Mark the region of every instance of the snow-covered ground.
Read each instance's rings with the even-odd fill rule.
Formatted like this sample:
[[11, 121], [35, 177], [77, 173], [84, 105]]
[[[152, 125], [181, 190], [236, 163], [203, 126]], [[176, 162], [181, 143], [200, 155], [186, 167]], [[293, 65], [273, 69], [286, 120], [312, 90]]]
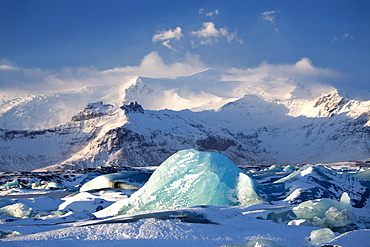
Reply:
[[[229, 175], [234, 173], [223, 173], [222, 169], [225, 165], [219, 156], [211, 155], [209, 161], [202, 156], [194, 164], [194, 151], [189, 150], [177, 157], [167, 160], [167, 165], [160, 166], [155, 176], [151, 176], [153, 170], [128, 168], [101, 168], [49, 173], [45, 172], [29, 172], [1, 173], [0, 222], [1, 246], [127, 246], [219, 246], [249, 243], [245, 246], [311, 246], [318, 242], [320, 247], [323, 243], [346, 247], [367, 246], [370, 238], [370, 181], [359, 177], [369, 179], [367, 167], [360, 168], [353, 163], [343, 163], [308, 165], [300, 167], [288, 166], [275, 166], [268, 168], [243, 168], [247, 175], [253, 178], [257, 183], [256, 191], [261, 198], [261, 202], [248, 205], [217, 205], [215, 201], [209, 205], [170, 206], [166, 208], [116, 215], [133, 197], [160, 203], [162, 197], [170, 196], [174, 198], [179, 195], [187, 199], [176, 199], [175, 203], [188, 203], [194, 195], [210, 196], [210, 185], [218, 181], [226, 186], [232, 180]], [[220, 168], [200, 170], [199, 163], [203, 167], [208, 161]], [[191, 176], [199, 176], [202, 180], [187, 180], [181, 185], [181, 177]], [[162, 189], [153, 187], [151, 183], [163, 178]], [[131, 204], [138, 203], [137, 199], [132, 199]], [[220, 180], [213, 180], [216, 174]], [[217, 185], [220, 194], [223, 189]], [[179, 173], [180, 168], [185, 174]], [[167, 198], [166, 203], [173, 199]], [[204, 179], [209, 182], [202, 183]], [[136, 192], [136, 187], [141, 188]]]

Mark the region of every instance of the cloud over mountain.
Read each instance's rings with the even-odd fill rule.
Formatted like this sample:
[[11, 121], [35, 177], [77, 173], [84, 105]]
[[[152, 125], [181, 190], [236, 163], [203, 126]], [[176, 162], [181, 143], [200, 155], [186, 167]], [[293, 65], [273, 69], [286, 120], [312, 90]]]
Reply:
[[198, 55], [187, 53], [182, 61], [166, 64], [163, 59], [157, 52], [151, 52], [142, 59], [140, 65], [136, 66], [114, 67], [116, 68], [101, 71], [95, 68], [77, 67], [79, 68], [66, 67], [60, 70], [36, 68], [24, 68], [13, 65], [8, 61], [2, 61], [0, 64], [0, 92], [51, 92], [75, 89], [90, 86], [117, 84], [122, 84], [137, 76], [141, 76], [157, 78], [161, 77], [170, 78], [192, 74], [200, 71], [206, 68]]
[[334, 87], [326, 83], [326, 81], [331, 79], [340, 78], [342, 74], [334, 70], [316, 67], [313, 65], [311, 60], [307, 58], [303, 58], [294, 64], [271, 64], [264, 62], [258, 67], [243, 69], [232, 68], [227, 71], [231, 73], [224, 76], [223, 80], [243, 82], [238, 90], [244, 93], [255, 94], [266, 99], [288, 99], [297, 97], [302, 98], [309, 98], [311, 99], [317, 97], [323, 93], [327, 93], [335, 89]]

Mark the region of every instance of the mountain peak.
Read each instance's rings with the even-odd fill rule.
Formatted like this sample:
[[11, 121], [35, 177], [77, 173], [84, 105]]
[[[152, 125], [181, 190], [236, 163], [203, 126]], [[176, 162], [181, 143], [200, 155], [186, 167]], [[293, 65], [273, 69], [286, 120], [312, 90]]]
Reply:
[[335, 90], [331, 92], [326, 94], [322, 94], [321, 96], [316, 99], [316, 104], [315, 102], [314, 108], [321, 108], [325, 111], [327, 111], [329, 115], [327, 116], [331, 116], [346, 104], [349, 100], [341, 96], [340, 95], [338, 90]]
[[204, 70], [196, 73], [189, 76], [187, 77], [198, 79], [215, 80], [220, 80], [223, 74], [225, 74], [226, 73], [216, 68], [208, 68]]

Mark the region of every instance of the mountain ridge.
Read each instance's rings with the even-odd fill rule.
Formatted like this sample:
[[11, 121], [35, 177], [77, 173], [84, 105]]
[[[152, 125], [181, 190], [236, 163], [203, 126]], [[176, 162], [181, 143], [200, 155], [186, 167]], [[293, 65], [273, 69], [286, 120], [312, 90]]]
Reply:
[[[91, 168], [101, 166], [155, 166], [160, 164], [171, 155], [179, 150], [193, 148], [202, 151], [213, 151], [222, 153], [237, 165], [259, 165], [334, 162], [366, 159], [370, 157], [370, 101], [351, 100], [342, 96], [337, 89], [312, 99], [286, 99], [268, 100], [256, 94], [245, 94], [239, 97], [240, 92], [227, 96], [231, 92], [217, 93], [223, 90], [235, 90], [234, 81], [222, 81], [223, 71], [208, 70], [190, 76], [173, 79], [156, 79], [137, 77], [123, 85], [91, 88], [64, 94], [53, 94], [38, 101], [44, 110], [52, 104], [62, 103], [66, 100], [78, 98], [79, 102], [88, 99], [99, 99], [88, 104], [78, 112], [76, 103], [68, 122], [59, 126], [32, 130], [15, 130], [4, 128], [13, 124], [17, 128], [17, 120], [23, 116], [2, 115], [0, 125], [0, 158], [1, 170], [6, 171], [42, 169], [47, 170], [71, 168]], [[35, 105], [30, 104], [19, 108], [20, 112], [25, 111], [28, 115], [39, 114], [36, 118], [42, 119], [44, 112], [39, 113]], [[202, 82], [206, 84], [197, 88], [196, 85]], [[45, 117], [45, 121], [49, 121], [51, 114]], [[210, 84], [215, 86], [206, 92]], [[152, 107], [147, 108], [140, 100]], [[87, 95], [77, 98], [82, 93]], [[74, 105], [73, 99], [69, 104]]]

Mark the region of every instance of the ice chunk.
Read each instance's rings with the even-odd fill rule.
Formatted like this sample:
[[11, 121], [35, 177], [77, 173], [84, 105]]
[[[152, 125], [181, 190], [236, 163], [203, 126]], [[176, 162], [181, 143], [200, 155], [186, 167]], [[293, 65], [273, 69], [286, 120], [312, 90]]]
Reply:
[[350, 197], [349, 197], [348, 193], [344, 192], [341, 197], [340, 200], [341, 203], [347, 206], [344, 207], [348, 208], [352, 208], [351, 203]]
[[313, 226], [317, 227], [324, 228], [328, 227], [328, 223], [327, 225], [326, 220], [325, 218], [320, 218], [315, 216], [315, 218], [314, 216], [311, 220]]
[[303, 219], [299, 219], [301, 220], [293, 220], [287, 223], [287, 225], [303, 226], [312, 226], [312, 224], [309, 220]]
[[313, 245], [315, 245], [329, 242], [335, 238], [335, 235], [330, 229], [326, 228], [322, 228], [324, 229], [315, 230], [311, 232], [310, 237], [310, 243]]
[[256, 182], [233, 164], [227, 157], [219, 153], [207, 152], [200, 152], [193, 149], [180, 151], [173, 155], [163, 162], [153, 174], [145, 185], [122, 204], [122, 202], [116, 202], [124, 205], [117, 214], [122, 214], [140, 211], [170, 208], [179, 208], [197, 205], [249, 205], [261, 203], [261, 199], [258, 194]]
[[277, 165], [273, 165], [269, 167], [269, 170], [279, 171], [283, 171], [283, 168], [281, 166]]
[[366, 170], [355, 174], [354, 176], [362, 179], [369, 180], [370, 182], [370, 168]]
[[[261, 201], [256, 191], [257, 191], [257, 184], [254, 180], [254, 179], [245, 174], [240, 170], [239, 174], [238, 175], [234, 174], [238, 177], [233, 178], [238, 180], [237, 186], [237, 200], [235, 200], [236, 198], [232, 199], [229, 200], [233, 201], [238, 201], [240, 204], [245, 205], [251, 205], [260, 203]], [[231, 161], [230, 162], [232, 165]]]
[[32, 183], [31, 188], [34, 189], [46, 189], [50, 190], [57, 189], [64, 189], [65, 187], [61, 184], [57, 182], [49, 182], [43, 181], [42, 180], [41, 185], [37, 183]]
[[307, 201], [300, 204], [292, 209], [296, 216], [300, 219], [311, 219], [314, 217], [324, 218], [326, 212], [329, 208], [334, 207], [338, 209], [338, 210], [342, 210], [347, 209], [348, 211], [352, 211], [352, 207], [349, 204], [341, 202], [326, 198], [323, 199]]
[[297, 219], [303, 219], [310, 220], [314, 226], [321, 227], [328, 227], [332, 228], [345, 226], [358, 220], [352, 211], [352, 208], [349, 202], [350, 200], [347, 194], [344, 194], [342, 197], [340, 202], [333, 200], [325, 198], [320, 200], [308, 201], [302, 203], [292, 209], [293, 213], [297, 216]]
[[1, 231], [0, 229], [0, 239], [3, 238], [7, 238], [16, 236], [20, 235], [20, 233], [16, 231]]
[[326, 221], [330, 227], [340, 227], [345, 226], [353, 222], [353, 221], [349, 215], [346, 213], [349, 213], [347, 209], [340, 211], [336, 208], [335, 207], [331, 207], [326, 211], [325, 215], [326, 217]]
[[50, 182], [48, 183], [47, 184], [46, 189], [63, 189], [64, 187], [64, 186], [57, 182]]
[[3, 214], [9, 216], [20, 218], [29, 218], [32, 212], [32, 208], [29, 207], [22, 203], [18, 203], [10, 205], [0, 208], [0, 214]]
[[5, 183], [2, 187], [1, 185], [0, 188], [2, 190], [8, 190], [12, 188], [19, 187], [20, 184], [19, 183], [17, 179], [14, 179], [13, 181]]
[[292, 209], [293, 213], [297, 216], [297, 219], [311, 219], [314, 217], [318, 215], [322, 217], [323, 216], [325, 212], [320, 212], [314, 205], [313, 201], [307, 201], [300, 204]]
[[283, 170], [286, 172], [291, 172], [295, 171], [296, 167], [293, 165], [290, 165], [286, 166]]
[[270, 240], [264, 239], [255, 239], [250, 241], [245, 244], [239, 244], [223, 245], [219, 247], [284, 247], [282, 246], [277, 244]]
[[102, 175], [95, 178], [85, 184], [80, 188], [80, 192], [88, 191], [92, 190], [108, 188], [119, 188], [131, 190], [137, 190], [138, 188], [137, 186], [133, 185], [121, 181], [119, 180], [127, 179], [136, 174], [131, 173], [127, 172], [123, 172], [121, 173], [117, 173]]

